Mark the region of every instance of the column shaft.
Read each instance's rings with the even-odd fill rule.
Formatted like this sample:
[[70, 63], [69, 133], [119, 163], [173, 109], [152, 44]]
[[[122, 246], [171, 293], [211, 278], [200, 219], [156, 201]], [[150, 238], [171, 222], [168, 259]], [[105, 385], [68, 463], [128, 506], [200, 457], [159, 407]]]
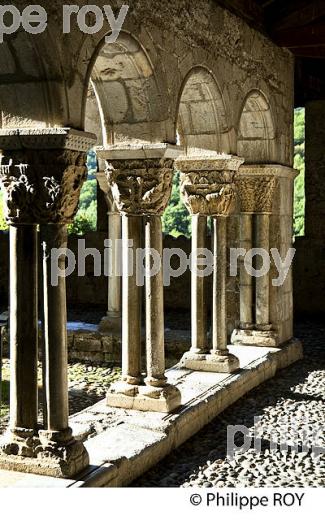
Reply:
[[[68, 362], [66, 320], [66, 285], [64, 276], [55, 277], [59, 273], [63, 274], [65, 269], [65, 258], [64, 253], [67, 246], [67, 229], [66, 225], [49, 224], [41, 226], [41, 238], [43, 250], [43, 284], [44, 306], [44, 329], [46, 385], [47, 415], [47, 423], [44, 428], [50, 431], [61, 431], [67, 429], [69, 412], [68, 401], [68, 379], [67, 368]], [[56, 263], [52, 260], [51, 253], [53, 248], [62, 249], [62, 254]]]
[[[270, 291], [269, 282], [269, 271], [265, 275], [256, 278], [256, 327], [260, 330], [270, 330], [269, 302], [269, 295]], [[269, 214], [258, 214], [256, 217], [256, 239], [257, 247], [269, 252], [270, 248], [269, 243]], [[260, 255], [256, 255], [256, 269], [259, 270], [263, 264], [263, 259]]]
[[109, 213], [108, 218], [108, 228], [109, 232], [108, 234], [109, 238], [112, 242], [111, 244], [112, 266], [111, 275], [108, 281], [108, 311], [107, 313], [109, 317], [117, 318], [121, 318], [121, 277], [119, 276], [120, 272], [121, 250], [120, 246], [119, 246], [121, 238], [121, 216], [117, 213]]
[[[164, 313], [163, 284], [162, 258], [163, 254], [162, 229], [161, 220], [160, 216], [148, 216], [145, 220], [145, 260], [146, 276], [145, 283], [146, 305], [146, 345], [147, 367], [147, 377], [145, 381], [147, 385], [160, 387], [165, 385], [167, 380], [165, 376]], [[160, 263], [159, 270], [156, 274], [158, 262]], [[155, 274], [150, 272], [153, 267]]]
[[191, 280], [191, 321], [192, 339], [191, 352], [198, 355], [207, 353], [207, 317], [206, 294], [206, 278], [198, 275], [197, 256], [197, 251], [206, 248], [207, 238], [207, 217], [196, 214], [192, 216], [192, 257]]
[[[253, 289], [252, 276], [247, 271], [244, 264], [244, 257], [241, 257], [240, 268], [240, 328], [244, 330], [253, 328]], [[253, 238], [253, 231], [252, 224], [253, 222], [252, 215], [248, 214], [242, 214], [240, 218], [240, 247], [243, 248], [247, 252], [251, 250], [253, 246], [252, 240]]]
[[38, 237], [36, 225], [10, 225], [10, 341], [11, 363], [10, 392], [10, 428], [14, 430], [18, 428], [34, 430], [37, 426], [38, 404], [37, 394], [38, 390], [37, 383], [38, 339], [38, 300], [37, 293], [38, 281], [37, 268], [38, 262], [37, 249]]
[[141, 248], [141, 238], [142, 218], [138, 216], [126, 215], [122, 215], [122, 255], [123, 257], [122, 280], [122, 375], [124, 380], [131, 384], [139, 384], [141, 381], [141, 288], [137, 282], [137, 267], [136, 254], [137, 250]]
[[213, 252], [214, 260], [213, 283], [213, 298], [212, 321], [212, 354], [219, 354], [223, 351], [227, 353], [227, 324], [226, 291], [227, 263], [227, 221], [226, 217], [213, 217], [212, 221], [213, 225]]

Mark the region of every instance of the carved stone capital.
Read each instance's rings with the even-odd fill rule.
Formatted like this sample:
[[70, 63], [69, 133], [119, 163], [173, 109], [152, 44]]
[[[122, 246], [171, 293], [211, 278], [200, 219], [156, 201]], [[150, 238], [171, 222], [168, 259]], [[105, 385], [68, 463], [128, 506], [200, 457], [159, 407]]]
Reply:
[[179, 155], [182, 150], [177, 146], [161, 143], [146, 145], [114, 145], [96, 149], [99, 160], [105, 161], [106, 185], [102, 178], [98, 179], [106, 197], [106, 200], [110, 206], [112, 198], [117, 209], [121, 214], [142, 215], [161, 215], [164, 211], [171, 196], [174, 161]]
[[140, 215], [162, 215], [167, 206], [171, 195], [172, 188], [173, 170], [173, 159], [137, 159], [135, 160], [117, 160], [107, 161], [106, 168], [106, 174], [108, 183], [116, 206], [119, 212], [123, 214]]
[[242, 213], [257, 214], [272, 214], [274, 195], [277, 185], [277, 178], [270, 176], [259, 177], [249, 176], [239, 176], [236, 183], [237, 184], [238, 192]]
[[275, 164], [243, 164], [240, 168], [236, 176], [236, 180], [241, 206], [241, 212], [250, 214], [257, 213], [271, 214], [273, 210], [273, 206], [274, 200], [278, 192], [278, 188], [283, 179], [288, 179], [292, 184], [299, 172], [292, 168], [286, 166]]
[[235, 211], [237, 202], [236, 187], [234, 180], [235, 175], [239, 167], [243, 163], [243, 159], [231, 156], [219, 156], [209, 157], [184, 157], [176, 161], [176, 168], [181, 171], [181, 196], [187, 208], [191, 214], [198, 214], [206, 216], [227, 216], [231, 214]]
[[52, 129], [52, 133], [25, 131], [21, 130], [0, 132], [0, 146], [7, 149], [0, 156], [0, 183], [4, 190], [6, 219], [9, 224], [25, 224], [60, 223], [65, 224], [72, 221], [77, 210], [80, 193], [83, 183], [87, 177], [86, 152], [94, 142], [94, 138], [89, 134], [61, 129]]

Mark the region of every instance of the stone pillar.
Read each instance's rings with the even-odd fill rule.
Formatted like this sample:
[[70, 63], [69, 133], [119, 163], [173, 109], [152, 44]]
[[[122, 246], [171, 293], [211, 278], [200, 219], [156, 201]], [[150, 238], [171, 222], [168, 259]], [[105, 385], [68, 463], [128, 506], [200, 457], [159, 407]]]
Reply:
[[[253, 328], [253, 283], [252, 276], [246, 270], [244, 263], [244, 258], [242, 255], [240, 263], [240, 329], [245, 330], [249, 330]], [[242, 213], [240, 217], [240, 247], [248, 251], [252, 249], [253, 245], [253, 219], [251, 214], [246, 214]]]
[[[268, 331], [272, 329], [272, 325], [270, 325], [270, 273], [268, 272], [256, 278], [255, 312], [256, 320], [256, 329], [262, 331]], [[270, 243], [269, 239], [270, 231], [270, 221], [269, 214], [258, 214], [256, 217], [256, 247], [268, 252], [270, 255]], [[263, 268], [263, 258], [259, 255], [256, 256], [256, 270], [258, 271]]]
[[[236, 210], [236, 192], [233, 180], [239, 166], [243, 163], [243, 159], [231, 156], [221, 156], [212, 152], [206, 152], [206, 155], [179, 158], [176, 162], [177, 169], [181, 171], [181, 192], [184, 202], [191, 214], [199, 218], [212, 217], [213, 237], [213, 294], [212, 317], [212, 350], [208, 349], [206, 333], [206, 327], [202, 318], [205, 314], [205, 300], [202, 282], [198, 283], [197, 278], [192, 271], [192, 321], [192, 349], [183, 356], [181, 364], [189, 369], [207, 371], [231, 373], [239, 368], [239, 360], [229, 353], [227, 342], [227, 302], [226, 293], [228, 244], [227, 243], [227, 218]], [[197, 245], [197, 226], [194, 227], [193, 247]], [[198, 350], [197, 346], [197, 330], [200, 330], [200, 343]], [[200, 238], [204, 244], [204, 238]]]
[[[67, 243], [66, 224], [72, 221], [77, 209], [81, 187], [87, 175], [86, 153], [95, 140], [95, 136], [70, 129], [56, 129], [0, 130], [0, 143], [5, 150], [9, 166], [1, 168], [0, 179], [5, 191], [7, 219], [12, 228], [11, 233], [10, 340], [13, 351], [12, 386], [11, 391], [10, 428], [5, 439], [1, 444], [0, 468], [60, 477], [71, 477], [88, 466], [88, 455], [82, 443], [75, 440], [68, 424], [67, 343], [66, 322], [66, 302], [65, 279], [61, 277], [55, 278], [59, 268], [63, 274], [65, 266], [65, 250]], [[37, 225], [41, 226], [43, 249], [44, 306], [45, 322], [44, 332], [45, 356], [43, 360], [46, 411], [43, 425], [37, 425], [37, 350], [38, 328], [37, 309], [38, 305], [37, 270]], [[52, 248], [62, 248], [62, 255], [57, 264], [52, 256]]]
[[[180, 393], [176, 388], [168, 383], [165, 370], [163, 285], [162, 262], [162, 239], [161, 216], [167, 205], [171, 194], [174, 158], [178, 155], [178, 148], [173, 145], [154, 145], [123, 148], [112, 146], [104, 150], [98, 149], [98, 156], [106, 161], [106, 172], [108, 184], [117, 208], [122, 216], [123, 268], [122, 295], [122, 381], [110, 387], [107, 397], [107, 405], [149, 411], [168, 412], [180, 405]], [[143, 381], [140, 372], [141, 362], [141, 286], [145, 283], [146, 305], [146, 376]], [[144, 228], [145, 252], [141, 255], [142, 239], [141, 232]], [[126, 264], [133, 267], [132, 271], [126, 268]]]
[[197, 263], [197, 256], [195, 253], [207, 247], [207, 217], [196, 214], [192, 214], [192, 256], [191, 277], [191, 330], [192, 334], [191, 351], [191, 356], [201, 359], [209, 350], [207, 336], [207, 313], [206, 290], [206, 278], [200, 275]]
[[[234, 330], [232, 337], [232, 343], [242, 345], [275, 347], [287, 340], [292, 338], [292, 310], [288, 304], [287, 295], [292, 297], [291, 276], [290, 269], [286, 282], [280, 287], [273, 287], [272, 282], [279, 274], [273, 262], [271, 255], [271, 248], [275, 248], [283, 261], [292, 243], [292, 230], [293, 182], [296, 174], [295, 170], [277, 165], [245, 165], [240, 168], [236, 181], [241, 209], [241, 247], [247, 252], [253, 248], [262, 249], [271, 258], [271, 269], [259, 277], [253, 276], [247, 271], [244, 262], [244, 255], [240, 260], [240, 292], [241, 310], [239, 328]], [[257, 272], [263, 267], [264, 261], [261, 255], [256, 254], [254, 268]]]
[[123, 290], [122, 303], [123, 316], [122, 329], [122, 378], [130, 387], [131, 394], [135, 392], [142, 379], [141, 372], [141, 287], [137, 282], [137, 251], [141, 246], [141, 217], [133, 215], [125, 215], [122, 216], [122, 237], [123, 279], [122, 286]]
[[108, 209], [108, 239], [110, 242], [110, 253], [111, 257], [110, 261], [108, 283], [108, 302], [107, 315], [101, 321], [99, 325], [99, 332], [104, 334], [111, 333], [120, 333], [122, 324], [121, 320], [122, 312], [121, 289], [121, 240], [122, 228], [121, 217], [115, 205], [106, 177], [105, 172], [101, 171], [96, 175], [100, 188], [104, 194], [105, 199]]

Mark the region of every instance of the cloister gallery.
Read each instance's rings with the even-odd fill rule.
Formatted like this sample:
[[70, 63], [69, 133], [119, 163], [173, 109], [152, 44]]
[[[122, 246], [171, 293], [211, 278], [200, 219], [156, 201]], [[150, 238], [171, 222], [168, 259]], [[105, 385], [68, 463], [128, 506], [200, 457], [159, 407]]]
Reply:
[[[324, 93], [322, 79], [312, 83], [311, 63], [301, 50], [295, 64], [294, 45], [281, 40], [289, 22], [296, 27], [297, 9], [282, 6], [278, 0], [247, 2], [209, 0], [185, 1], [132, 0], [117, 41], [106, 43], [107, 23], [96, 33], [84, 34], [71, 22], [71, 33], [62, 35], [62, 1], [47, 3], [49, 18], [46, 32], [31, 35], [22, 29], [5, 37], [0, 49], [0, 179], [9, 233], [1, 232], [1, 311], [9, 308], [10, 378], [10, 423], [0, 443], [0, 479], [26, 474], [38, 485], [51, 485], [53, 476], [65, 486], [116, 486], [130, 483], [199, 430], [234, 401], [303, 356], [302, 344], [293, 334], [293, 275], [289, 264], [282, 284], [274, 284], [280, 272], [270, 251], [277, 251], [283, 263], [293, 245], [293, 190], [297, 172], [293, 167], [293, 106], [306, 105], [306, 236], [296, 241], [298, 305], [322, 312], [324, 304], [309, 295], [320, 295], [325, 285], [321, 274], [316, 276], [324, 236], [322, 156], [318, 151], [323, 135]], [[52, 284], [52, 250], [72, 247], [66, 231], [77, 211], [81, 188], [87, 177], [87, 153], [95, 147], [98, 163], [98, 230], [85, 244], [103, 252], [105, 239], [110, 239], [112, 274], [107, 278], [90, 275], [69, 281], [68, 300], [92, 307], [106, 299], [106, 312], [94, 334], [85, 330], [79, 337], [86, 358], [96, 351], [96, 361], [111, 361], [113, 352], [123, 360], [121, 378], [107, 389], [107, 398], [69, 418], [67, 364], [72, 348], [78, 358], [77, 346], [68, 345], [67, 327], [66, 280], [62, 275]], [[206, 249], [212, 253], [212, 272], [208, 278], [201, 275], [202, 264], [197, 256], [189, 276], [174, 276], [169, 287], [164, 287], [162, 268], [150, 275], [153, 249], [161, 259], [165, 247], [184, 247], [184, 240], [163, 236], [161, 218], [169, 202], [174, 172], [180, 172], [180, 194], [192, 220], [192, 238], [187, 254]], [[166, 369], [165, 311], [188, 307], [191, 299], [191, 337], [173, 367]], [[248, 272], [243, 255], [238, 255], [238, 274], [230, 275], [230, 250], [265, 250], [270, 257], [270, 269], [263, 271], [263, 255], [255, 254], [254, 275]], [[144, 248], [144, 288], [137, 284], [135, 254], [140, 247]], [[39, 415], [39, 360], [43, 369], [43, 415]], [[122, 242], [122, 277], [117, 274], [120, 238]], [[313, 273], [306, 274], [307, 260], [314, 256]], [[59, 255], [58, 268], [64, 271], [67, 257]], [[115, 13], [122, 7], [121, 1], [110, 2]], [[178, 338], [166, 330], [170, 344]]]

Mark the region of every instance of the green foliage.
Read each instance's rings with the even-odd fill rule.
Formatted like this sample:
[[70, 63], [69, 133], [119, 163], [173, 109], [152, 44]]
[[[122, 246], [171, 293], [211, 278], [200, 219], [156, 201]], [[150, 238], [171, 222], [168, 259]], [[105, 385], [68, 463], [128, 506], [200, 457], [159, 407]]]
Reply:
[[163, 216], [163, 233], [171, 235], [177, 238], [178, 236], [183, 235], [190, 238], [191, 232], [191, 219], [187, 209], [180, 199], [180, 195], [179, 184], [180, 173], [178, 172], [174, 175], [172, 193], [170, 202]]
[[85, 182], [81, 192], [78, 212], [74, 220], [73, 224], [69, 225], [69, 233], [77, 235], [83, 235], [91, 231], [95, 231], [97, 227], [97, 183], [96, 179], [92, 179]]
[[294, 167], [300, 171], [300, 173], [295, 181], [294, 198], [294, 236], [303, 236], [305, 229], [305, 111], [302, 107], [295, 110], [294, 125], [294, 140], [295, 146]]

